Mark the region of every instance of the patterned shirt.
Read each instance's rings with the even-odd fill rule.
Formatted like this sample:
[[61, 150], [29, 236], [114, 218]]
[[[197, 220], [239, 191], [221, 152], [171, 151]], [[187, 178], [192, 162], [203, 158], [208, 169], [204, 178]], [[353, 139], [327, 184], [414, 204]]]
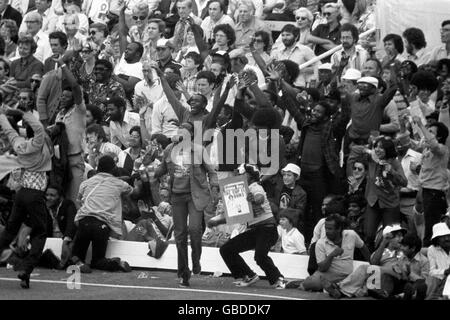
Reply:
[[46, 172], [36, 172], [25, 170], [24, 170], [22, 174], [20, 185], [24, 188], [36, 190], [41, 191], [45, 191], [47, 187], [47, 184], [48, 180]]
[[106, 98], [110, 98], [114, 96], [118, 96], [126, 100], [125, 92], [123, 86], [118, 82], [112, 79], [110, 79], [108, 83], [105, 84], [92, 81], [89, 85], [88, 95], [89, 99], [89, 103], [98, 106], [102, 110], [104, 118], [106, 115], [106, 107], [105, 103]]
[[180, 71], [182, 76], [184, 86], [186, 87], [188, 93], [192, 96], [196, 91], [196, 83], [197, 77], [196, 79], [197, 73], [197, 72], [192, 73], [190, 72], [185, 71], [183, 67]]

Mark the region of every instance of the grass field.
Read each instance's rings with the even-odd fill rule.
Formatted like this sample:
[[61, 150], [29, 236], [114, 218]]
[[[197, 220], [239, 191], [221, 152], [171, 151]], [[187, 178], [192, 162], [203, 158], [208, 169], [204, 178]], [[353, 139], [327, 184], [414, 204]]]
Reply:
[[285, 290], [272, 289], [266, 280], [261, 280], [251, 287], [247, 288], [236, 287], [233, 283], [234, 279], [228, 276], [216, 277], [206, 275], [192, 276], [190, 288], [179, 288], [175, 272], [165, 271], [134, 270], [130, 273], [112, 273], [95, 270], [90, 274], [81, 274], [81, 289], [69, 289], [67, 285], [67, 279], [70, 275], [64, 271], [41, 269], [35, 269], [32, 274], [30, 289], [27, 290], [20, 288], [17, 273], [10, 269], [0, 268], [0, 300], [11, 300], [22, 299], [29, 300], [39, 299], [48, 300], [92, 300], [96, 299], [119, 300], [259, 300], [317, 300], [330, 299], [326, 293], [311, 293], [293, 289]]

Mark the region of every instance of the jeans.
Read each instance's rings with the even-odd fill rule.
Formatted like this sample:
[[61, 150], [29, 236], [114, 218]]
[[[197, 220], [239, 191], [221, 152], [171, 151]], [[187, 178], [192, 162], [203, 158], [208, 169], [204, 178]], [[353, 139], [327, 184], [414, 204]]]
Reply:
[[85, 167], [85, 163], [83, 159], [82, 154], [79, 155], [69, 156], [68, 159], [71, 172], [72, 176], [72, 179], [69, 184], [66, 193], [66, 198], [72, 200], [76, 205], [78, 210], [77, 198], [80, 185], [84, 178]]
[[423, 242], [424, 246], [428, 246], [431, 245], [432, 229], [433, 225], [440, 222], [441, 216], [446, 214], [447, 206], [446, 195], [444, 191], [423, 188], [423, 207], [425, 223], [425, 232]]
[[[202, 250], [202, 234], [203, 212], [196, 209], [190, 193], [184, 194], [172, 194], [171, 200], [173, 207], [173, 212], [174, 232], [177, 250], [178, 260], [178, 276], [186, 280], [190, 279], [190, 272], [188, 262], [188, 251], [187, 247], [188, 235], [189, 234], [192, 252], [192, 264], [194, 273], [200, 272], [200, 261]], [[188, 224], [188, 216], [189, 218], [189, 227]]]
[[109, 259], [105, 258], [110, 232], [110, 228], [103, 222], [94, 217], [85, 217], [79, 221], [76, 237], [75, 238], [72, 252], [74, 257], [76, 257], [82, 261], [85, 262], [87, 250], [92, 241], [92, 252], [91, 267], [96, 269], [110, 271], [116, 271], [120, 270], [119, 259]]
[[32, 189], [22, 188], [17, 192], [13, 206], [11, 215], [9, 217], [5, 229], [0, 236], [0, 252], [7, 248], [17, 235], [23, 222], [27, 219], [27, 223], [32, 229], [30, 236], [31, 249], [29, 255], [27, 255], [22, 264], [24, 272], [30, 274], [38, 263], [45, 245], [47, 234], [46, 230], [47, 226], [47, 211], [45, 201], [45, 192]]
[[366, 237], [365, 242], [371, 252], [374, 251], [374, 243], [378, 227], [381, 221], [383, 222], [383, 227], [391, 224], [400, 223], [401, 217], [399, 207], [391, 208], [380, 208], [377, 201], [374, 206], [367, 205], [365, 213], [364, 226], [364, 232]]
[[275, 284], [279, 277], [283, 277], [278, 269], [274, 264], [272, 260], [268, 255], [269, 250], [276, 242], [278, 238], [277, 230], [275, 226], [261, 226], [259, 227], [251, 228], [226, 242], [220, 249], [220, 253], [229, 270], [230, 270], [234, 278], [242, 278], [245, 276], [253, 277], [256, 273], [250, 269], [239, 253], [254, 249], [255, 250], [255, 254], [254, 258], [259, 267], [264, 271], [270, 284]]

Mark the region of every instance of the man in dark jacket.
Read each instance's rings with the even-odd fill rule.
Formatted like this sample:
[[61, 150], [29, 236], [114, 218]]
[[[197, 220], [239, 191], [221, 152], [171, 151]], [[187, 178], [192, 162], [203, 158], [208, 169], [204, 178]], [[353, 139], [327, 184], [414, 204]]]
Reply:
[[12, 7], [8, 4], [9, 0], [0, 0], [0, 21], [6, 19], [10, 19], [16, 22], [18, 28], [20, 28], [21, 23], [22, 21], [22, 17], [21, 13]]
[[336, 116], [332, 118], [331, 106], [325, 101], [321, 101], [312, 108], [311, 115], [308, 119], [303, 111], [307, 108], [299, 109], [297, 105], [307, 103], [300, 97], [295, 97], [295, 90], [285, 81], [281, 79], [281, 86], [286, 107], [297, 123], [297, 127], [302, 133], [299, 143], [298, 150], [298, 160], [301, 170], [300, 184], [307, 193], [307, 208], [305, 218], [305, 240], [308, 241], [311, 239], [313, 227], [320, 219], [322, 214], [321, 209], [321, 204], [325, 196], [330, 193], [338, 193], [341, 188], [342, 170], [339, 163], [339, 148], [336, 144], [337, 137], [344, 137], [346, 126], [350, 118], [349, 99], [343, 99], [341, 110]]

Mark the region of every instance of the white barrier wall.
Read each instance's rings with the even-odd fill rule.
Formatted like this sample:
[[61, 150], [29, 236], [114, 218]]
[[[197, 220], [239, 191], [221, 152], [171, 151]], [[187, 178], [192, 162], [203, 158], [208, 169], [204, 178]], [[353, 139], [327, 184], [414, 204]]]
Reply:
[[[177, 253], [175, 244], [170, 244], [163, 256], [159, 260], [147, 255], [149, 250], [146, 242], [136, 242], [130, 241], [110, 240], [106, 255], [107, 258], [118, 257], [128, 262], [133, 267], [154, 269], [177, 270]], [[269, 255], [284, 276], [290, 279], [304, 279], [308, 276], [307, 269], [309, 256], [303, 255], [296, 255], [270, 252]], [[203, 247], [201, 259], [202, 272], [213, 272], [230, 273], [222, 259], [219, 252], [219, 248]], [[255, 251], [249, 251], [241, 254], [249, 266], [260, 276], [265, 276], [264, 272], [257, 266], [253, 258]], [[61, 253], [62, 240], [58, 238], [47, 238], [45, 249], [51, 249], [59, 257]], [[355, 261], [354, 266], [356, 267], [361, 264], [368, 264], [365, 262]], [[190, 247], [189, 249], [189, 257], [190, 255]]]

